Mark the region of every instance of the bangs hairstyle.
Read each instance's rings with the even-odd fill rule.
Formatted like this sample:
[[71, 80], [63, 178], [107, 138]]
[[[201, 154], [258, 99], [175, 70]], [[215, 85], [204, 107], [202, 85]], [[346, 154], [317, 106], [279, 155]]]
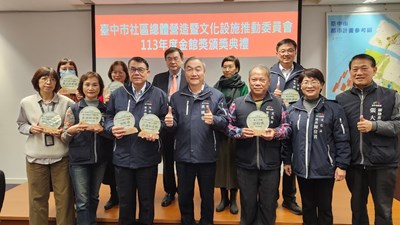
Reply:
[[66, 58], [65, 58], [61, 60], [60, 60], [57, 66], [57, 72], [59, 77], [60, 75], [60, 68], [62, 65], [69, 64], [73, 66], [74, 66], [76, 73], [77, 77], [79, 73], [78, 74], [78, 69], [74, 61], [70, 59]]
[[102, 96], [104, 87], [104, 83], [101, 77], [98, 73], [94, 72], [87, 72], [81, 76], [80, 81], [78, 87], [78, 91], [85, 99], [85, 95], [83, 91], [83, 83], [90, 78], [94, 77], [97, 78], [98, 81], [100, 86], [100, 91], [97, 97]]
[[240, 63], [239, 59], [232, 55], [230, 56], [228, 56], [224, 58], [221, 64], [221, 67], [223, 67], [224, 63], [227, 62], [234, 62], [235, 66], [238, 70], [237, 72], [239, 73], [240, 69]]
[[300, 84], [301, 83], [305, 77], [317, 79], [323, 86], [325, 83], [324, 76], [322, 72], [318, 69], [314, 68], [310, 68], [308, 69], [304, 69], [304, 71], [300, 74], [298, 79]]
[[37, 92], [40, 92], [39, 83], [39, 79], [44, 76], [48, 76], [52, 78], [56, 79], [56, 82], [55, 89], [52, 91], [56, 94], [61, 87], [60, 84], [60, 80], [58, 75], [56, 71], [53, 68], [49, 67], [40, 67], [34, 74], [31, 80], [33, 87]]
[[124, 83], [129, 83], [129, 74], [127, 65], [122, 61], [114, 61], [111, 65], [108, 72], [108, 76], [111, 81], [113, 81], [112, 76], [112, 72], [114, 71], [114, 67], [119, 65], [123, 67], [122, 68], [126, 75]]

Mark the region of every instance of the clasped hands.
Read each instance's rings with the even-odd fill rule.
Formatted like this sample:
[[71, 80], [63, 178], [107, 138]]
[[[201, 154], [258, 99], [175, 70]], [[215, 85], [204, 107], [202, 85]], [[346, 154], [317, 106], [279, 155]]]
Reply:
[[271, 128], [268, 128], [266, 129], [259, 135], [253, 129], [249, 128], [242, 128], [242, 138], [251, 138], [256, 136], [260, 136], [262, 138], [269, 141], [273, 139], [275, 134], [275, 129]]

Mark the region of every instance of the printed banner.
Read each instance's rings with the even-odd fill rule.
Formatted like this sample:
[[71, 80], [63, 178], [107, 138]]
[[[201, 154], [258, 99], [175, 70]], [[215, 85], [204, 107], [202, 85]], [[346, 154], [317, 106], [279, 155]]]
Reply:
[[374, 78], [377, 83], [382, 86], [400, 91], [400, 12], [387, 12], [385, 13], [329, 13], [327, 17], [327, 77], [326, 96], [331, 99], [334, 99], [336, 95], [346, 90], [352, 86], [352, 82], [349, 78], [348, 63], [354, 55], [365, 53], [374, 57], [377, 63], [378, 71]]
[[98, 58], [128, 58], [134, 55], [139, 55], [145, 58], [159, 58], [168, 47], [178, 47], [185, 52], [185, 55], [195, 55], [199, 57], [224, 57], [228, 55], [234, 55], [238, 57], [250, 57], [275, 56], [276, 52], [275, 47], [276, 43], [282, 39], [287, 38], [297, 39], [297, 12], [255, 12], [251, 13], [228, 13], [206, 14], [183, 14], [129, 15], [96, 15], [96, 54]]

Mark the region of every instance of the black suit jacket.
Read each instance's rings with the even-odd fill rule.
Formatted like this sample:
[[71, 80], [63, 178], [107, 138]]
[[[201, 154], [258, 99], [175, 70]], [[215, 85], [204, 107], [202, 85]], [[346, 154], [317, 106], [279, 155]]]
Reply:
[[[152, 85], [153, 85], [163, 90], [168, 95], [169, 90], [168, 89], [169, 75], [169, 71], [161, 73], [160, 73], [156, 75], [155, 76], [153, 80]], [[181, 89], [187, 86], [187, 82], [185, 76], [184, 70], [182, 70], [181, 75], [179, 89]]]

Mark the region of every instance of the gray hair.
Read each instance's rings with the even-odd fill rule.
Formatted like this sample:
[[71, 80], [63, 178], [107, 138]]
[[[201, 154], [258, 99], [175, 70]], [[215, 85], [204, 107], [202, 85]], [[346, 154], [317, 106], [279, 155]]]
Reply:
[[195, 56], [191, 56], [193, 57], [190, 57], [186, 60], [184, 64], [184, 68], [186, 68], [186, 67], [188, 63], [188, 62], [196, 60], [199, 60], [201, 63], [203, 67], [204, 72], [206, 72], [206, 65], [203, 60]]

